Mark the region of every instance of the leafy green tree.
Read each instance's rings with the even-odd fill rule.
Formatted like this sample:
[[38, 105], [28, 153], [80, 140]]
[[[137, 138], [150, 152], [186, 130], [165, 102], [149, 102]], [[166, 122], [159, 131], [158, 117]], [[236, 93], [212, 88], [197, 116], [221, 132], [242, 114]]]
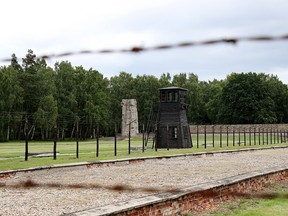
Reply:
[[221, 107], [220, 98], [224, 82], [225, 81], [219, 81], [215, 79], [213, 81], [209, 81], [208, 86], [209, 86], [206, 92], [205, 91], [206, 95], [207, 101], [206, 99], [205, 106], [207, 111], [207, 115], [212, 124], [220, 123], [218, 115], [220, 107]]
[[282, 83], [278, 78], [277, 76], [269, 75], [262, 73], [259, 76], [263, 79], [267, 86], [269, 90], [269, 95], [273, 101], [275, 105], [273, 112], [275, 112], [277, 120], [277, 123], [287, 123], [288, 121], [288, 90], [287, 85]]
[[41, 133], [41, 139], [49, 139], [51, 134], [50, 132], [56, 125], [57, 118], [58, 114], [56, 95], [55, 74], [52, 68], [46, 66], [46, 62], [41, 61], [38, 62], [37, 75], [39, 78], [38, 87], [39, 101], [37, 110], [34, 115], [35, 122], [40, 129]]
[[56, 125], [58, 113], [57, 106], [57, 102], [53, 96], [54, 95], [48, 95], [41, 98], [39, 106], [37, 110], [34, 114], [34, 117], [36, 122], [36, 126], [40, 128], [41, 136], [42, 140], [47, 139], [49, 139], [51, 134], [50, 133], [52, 128]]
[[21, 72], [23, 70], [21, 66], [18, 62], [18, 59], [16, 55], [14, 54], [12, 54], [11, 57], [11, 65], [16, 71]]
[[275, 108], [275, 104], [269, 93], [269, 89], [267, 85], [260, 75], [251, 72], [249, 73], [240, 73], [242, 74], [233, 73], [227, 77], [227, 80], [222, 90], [220, 98], [221, 107], [219, 111], [219, 120], [223, 123], [243, 124], [266, 123], [274, 123], [277, 121], [276, 117]]
[[136, 98], [136, 96], [134, 88], [134, 79], [131, 74], [124, 72], [119, 72], [121, 73], [117, 76], [111, 77], [110, 80], [109, 88], [110, 92], [109, 92], [111, 99], [111, 106], [110, 110], [111, 120], [112, 122], [109, 124], [117, 123], [115, 124], [120, 125], [122, 117], [122, 112], [121, 103], [122, 99], [131, 99]]
[[80, 137], [85, 138], [90, 137], [95, 134], [95, 129], [96, 125], [100, 125], [103, 130], [102, 132], [107, 130], [107, 125], [110, 120], [109, 112], [110, 106], [109, 88], [108, 90], [109, 83], [108, 79], [103, 77], [104, 76], [97, 71], [92, 69], [86, 70], [82, 66], [74, 67], [68, 62], [55, 63], [56, 82], [57, 90], [57, 97], [59, 116], [58, 120], [61, 131], [61, 138], [65, 138], [65, 131], [70, 131], [70, 138], [75, 136], [76, 125], [79, 124], [79, 132]]
[[199, 82], [198, 77], [198, 76], [192, 73], [189, 76], [188, 83], [187, 87], [188, 91], [187, 97], [187, 101], [189, 105], [187, 112], [188, 118], [191, 123], [202, 124], [209, 123], [209, 121], [207, 118], [207, 113], [205, 105], [206, 89], [206, 82]]
[[180, 74], [176, 74], [173, 76], [172, 85], [178, 87], [186, 88], [187, 86], [187, 82], [188, 82], [187, 78], [187, 74], [185, 73], [178, 73]]
[[23, 71], [19, 74], [20, 82], [21, 80], [21, 85], [24, 91], [23, 100], [24, 98], [23, 105], [23, 111], [27, 113], [32, 113], [36, 112], [38, 108], [39, 100], [40, 99], [38, 90], [39, 86], [38, 84], [39, 82], [39, 76], [37, 76], [37, 69], [36, 56], [33, 52], [32, 50], [28, 50], [26, 57], [22, 59], [23, 61], [22, 65]]
[[58, 130], [60, 130], [60, 138], [63, 139], [66, 137], [66, 133], [72, 130], [71, 126], [74, 122], [78, 115], [77, 94], [76, 95], [77, 89], [76, 87], [77, 83], [77, 79], [75, 71], [70, 62], [63, 61], [55, 63], [54, 70], [56, 75], [56, 79], [55, 83], [57, 92], [56, 95], [58, 110]]
[[172, 85], [171, 82], [171, 80], [172, 82], [170, 73], [164, 73], [160, 76], [159, 83], [159, 84], [161, 88], [168, 87]]
[[86, 71], [85, 80], [85, 95], [84, 115], [86, 116], [86, 120], [87, 126], [88, 124], [86, 135], [89, 131], [90, 136], [95, 135], [95, 129], [97, 125], [102, 126], [100, 127], [105, 129], [102, 132], [106, 133], [108, 129], [107, 129], [109, 125], [107, 123], [110, 119], [109, 113], [110, 103], [110, 99], [108, 89], [109, 82], [107, 78], [104, 78], [102, 74], [95, 70], [91, 69], [88, 71]]
[[10, 139], [10, 134], [11, 130], [15, 131], [18, 125], [21, 124], [21, 117], [16, 113], [21, 111], [23, 100], [23, 90], [20, 85], [20, 82], [18, 78], [17, 71], [11, 66], [6, 67], [1, 67], [0, 70], [0, 116], [1, 120], [0, 121], [0, 140], [4, 140], [6, 141]]
[[155, 76], [149, 75], [144, 75], [140, 76], [138, 75], [134, 80], [134, 86], [137, 103], [138, 114], [139, 124], [146, 124], [150, 114], [150, 112], [155, 112], [158, 107], [159, 97], [159, 90], [160, 86], [159, 81]]
[[[19, 74], [21, 85], [24, 91], [23, 100], [23, 111], [25, 114], [25, 119], [28, 119], [29, 126], [32, 133], [30, 134], [32, 139], [34, 138], [34, 133], [36, 129], [37, 131], [36, 125], [43, 129], [44, 125], [42, 123], [46, 121], [47, 122], [55, 121], [55, 115], [58, 114], [47, 113], [52, 110], [57, 110], [57, 105], [55, 97], [56, 92], [55, 79], [54, 72], [52, 68], [47, 66], [45, 60], [41, 59], [37, 59], [35, 55], [32, 50], [28, 50], [28, 52], [23, 60], [22, 65], [22, 69]], [[39, 113], [42, 113], [45, 112], [46, 118], [41, 120], [39, 118]], [[50, 128], [47, 128], [47, 123], [45, 126], [45, 130], [50, 130], [52, 126], [50, 123]], [[48, 97], [51, 103], [46, 103]], [[42, 133], [42, 139], [44, 136]], [[48, 131], [45, 132], [48, 134]]]

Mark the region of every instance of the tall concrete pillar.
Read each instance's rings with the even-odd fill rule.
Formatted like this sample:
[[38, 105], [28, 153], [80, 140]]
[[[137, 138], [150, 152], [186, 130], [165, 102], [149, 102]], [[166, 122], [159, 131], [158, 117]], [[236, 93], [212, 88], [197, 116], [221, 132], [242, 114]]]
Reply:
[[129, 124], [130, 126], [130, 133], [131, 137], [135, 136], [139, 133], [138, 126], [138, 120], [137, 103], [136, 99], [122, 99], [121, 106], [122, 104], [122, 120], [121, 135], [125, 137], [126, 136], [128, 136], [129, 132]]

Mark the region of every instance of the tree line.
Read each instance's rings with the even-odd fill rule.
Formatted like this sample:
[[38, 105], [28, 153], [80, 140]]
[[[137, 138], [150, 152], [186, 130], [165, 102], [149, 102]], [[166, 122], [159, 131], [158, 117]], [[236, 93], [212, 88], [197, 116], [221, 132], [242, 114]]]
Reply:
[[78, 138], [86, 138], [95, 137], [97, 128], [100, 128], [100, 134], [108, 136], [113, 134], [115, 126], [120, 131], [122, 113], [121, 104], [122, 99], [136, 98], [137, 102], [139, 120], [139, 124], [146, 124], [151, 109], [159, 100], [159, 88], [173, 86], [181, 87], [187, 89], [186, 103], [189, 104], [187, 112], [188, 120], [191, 124], [247, 124], [288, 123], [288, 92], [287, 85], [282, 83], [277, 76], [254, 72], [244, 73], [232, 73], [223, 80], [200, 81], [195, 73], [180, 73], [172, 76], [168, 73], [164, 73], [158, 78], [152, 75], [138, 75], [134, 77], [129, 73], [120, 71], [119, 75], [108, 78], [95, 69], [86, 69], [81, 66], [74, 66], [68, 61], [57, 62], [53, 68], [47, 65], [46, 60], [37, 58], [31, 49], [20, 63], [13, 53], [9, 66], [0, 66], [0, 137], [1, 141], [24, 139], [25, 135], [32, 139], [45, 140], [54, 138], [57, 133], [58, 139]]

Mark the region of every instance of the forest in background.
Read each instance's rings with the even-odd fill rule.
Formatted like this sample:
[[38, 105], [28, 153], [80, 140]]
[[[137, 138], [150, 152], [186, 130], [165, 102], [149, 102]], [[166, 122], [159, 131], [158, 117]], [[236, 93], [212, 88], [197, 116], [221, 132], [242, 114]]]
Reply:
[[83, 139], [95, 137], [97, 125], [102, 135], [108, 136], [113, 134], [115, 125], [118, 131], [120, 130], [122, 112], [121, 105], [122, 99], [136, 98], [137, 102], [139, 125], [146, 124], [151, 109], [159, 100], [159, 88], [173, 86], [187, 88], [186, 103], [188, 104], [187, 115], [190, 124], [265, 124], [288, 123], [288, 90], [287, 85], [282, 83], [277, 76], [257, 72], [240, 73], [232, 72], [224, 80], [200, 81], [195, 73], [179, 73], [172, 76], [167, 72], [158, 77], [151, 75], [138, 75], [134, 77], [129, 73], [120, 71], [119, 75], [108, 78], [95, 69], [86, 69], [81, 66], [74, 66], [69, 62], [65, 61], [57, 62], [53, 68], [47, 65], [45, 59], [38, 59], [32, 50], [28, 51], [20, 64], [17, 59], [17, 55], [13, 54], [9, 66], [0, 66], [0, 140], [3, 141], [24, 139], [26, 135], [30, 139], [45, 140], [52, 139], [57, 134], [58, 139], [66, 139], [78, 137]]

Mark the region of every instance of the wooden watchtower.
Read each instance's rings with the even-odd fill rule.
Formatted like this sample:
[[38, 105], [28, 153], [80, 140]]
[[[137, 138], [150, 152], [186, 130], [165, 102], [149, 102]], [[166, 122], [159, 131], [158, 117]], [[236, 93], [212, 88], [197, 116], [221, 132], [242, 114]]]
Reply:
[[185, 102], [185, 97], [187, 89], [176, 87], [169, 87], [165, 88], [160, 88], [160, 104], [157, 123], [156, 142], [157, 148], [192, 148], [192, 142], [191, 138], [189, 125], [187, 119], [186, 110], [188, 106]]

